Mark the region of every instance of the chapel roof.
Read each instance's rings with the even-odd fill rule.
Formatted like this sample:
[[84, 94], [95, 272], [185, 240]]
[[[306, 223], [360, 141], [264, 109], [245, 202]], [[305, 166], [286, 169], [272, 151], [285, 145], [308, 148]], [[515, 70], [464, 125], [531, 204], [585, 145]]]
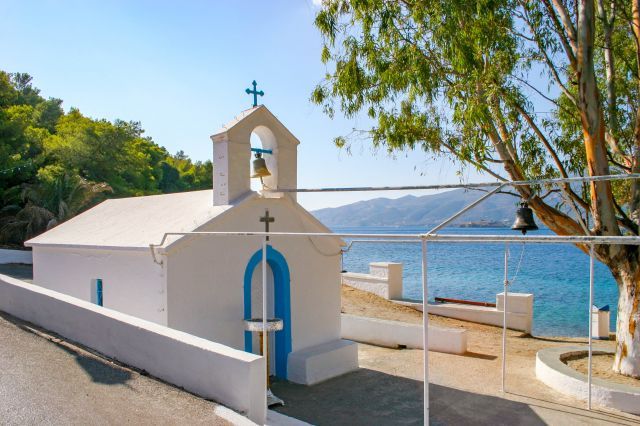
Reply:
[[[131, 250], [149, 249], [150, 244], [159, 244], [166, 232], [190, 232], [199, 230], [228, 211], [249, 204], [251, 200], [259, 199], [258, 194], [251, 191], [230, 205], [213, 206], [213, 190], [201, 190], [188, 192], [107, 200], [40, 235], [25, 242], [25, 246], [75, 247], [88, 249]], [[304, 218], [309, 232], [333, 232], [292, 199], [285, 197], [271, 200], [283, 200], [299, 217]], [[175, 236], [164, 242], [165, 247], [176, 242], [180, 237]], [[335, 241], [341, 245], [345, 243], [337, 237]]]
[[189, 232], [198, 228], [232, 207], [233, 205], [213, 206], [213, 190], [204, 190], [169, 194], [113, 199], [107, 200], [87, 211], [26, 242], [25, 246], [54, 245], [77, 246], [100, 248], [149, 248], [149, 243], [158, 243], [166, 231], [179, 232]]

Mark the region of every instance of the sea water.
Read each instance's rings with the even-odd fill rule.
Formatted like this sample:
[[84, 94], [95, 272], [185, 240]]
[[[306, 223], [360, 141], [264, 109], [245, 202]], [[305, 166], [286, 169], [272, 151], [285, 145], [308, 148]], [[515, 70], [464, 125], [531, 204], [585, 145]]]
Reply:
[[[547, 336], [587, 336], [589, 313], [589, 256], [571, 244], [524, 244], [511, 242], [509, 246], [509, 279], [513, 282], [508, 291], [534, 294], [534, 317], [533, 334]], [[503, 291], [505, 243], [432, 243], [427, 245], [429, 301], [433, 302], [433, 297], [441, 297], [491, 302], [495, 303], [496, 294]], [[403, 262], [403, 297], [421, 300], [421, 251], [419, 243], [356, 243], [344, 257], [344, 268], [349, 271], [367, 273], [371, 261]], [[594, 286], [594, 304], [599, 307], [609, 305], [611, 312], [611, 331], [615, 330], [617, 298], [617, 284], [606, 266], [596, 260]], [[333, 231], [343, 233], [379, 233], [414, 234], [425, 232], [425, 227], [335, 227]], [[507, 235], [520, 235], [507, 228], [447, 228], [438, 232], [442, 234]], [[554, 235], [550, 230], [540, 229], [535, 235]]]

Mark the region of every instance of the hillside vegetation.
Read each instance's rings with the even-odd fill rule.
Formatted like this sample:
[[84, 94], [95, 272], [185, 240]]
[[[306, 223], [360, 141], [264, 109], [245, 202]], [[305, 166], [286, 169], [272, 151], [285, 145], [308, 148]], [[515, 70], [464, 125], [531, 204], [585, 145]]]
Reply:
[[172, 155], [145, 135], [139, 122], [118, 120], [111, 121], [86, 117], [76, 107], [64, 112], [61, 99], [41, 97], [39, 90], [32, 85], [32, 77], [27, 74], [0, 72], [0, 246], [22, 246], [24, 241], [74, 216], [106, 198], [144, 195], [210, 188], [212, 184], [212, 162], [193, 162], [182, 152]]

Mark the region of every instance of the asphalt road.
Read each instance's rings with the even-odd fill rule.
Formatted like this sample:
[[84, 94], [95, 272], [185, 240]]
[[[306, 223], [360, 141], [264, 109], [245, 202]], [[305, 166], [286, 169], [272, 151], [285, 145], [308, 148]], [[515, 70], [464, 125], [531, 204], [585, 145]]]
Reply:
[[48, 334], [0, 311], [0, 425], [62, 424], [66, 425], [119, 424], [151, 424], [155, 425], [190, 424], [226, 425], [230, 423], [215, 414], [217, 404], [197, 397], [179, 389], [116, 364]]

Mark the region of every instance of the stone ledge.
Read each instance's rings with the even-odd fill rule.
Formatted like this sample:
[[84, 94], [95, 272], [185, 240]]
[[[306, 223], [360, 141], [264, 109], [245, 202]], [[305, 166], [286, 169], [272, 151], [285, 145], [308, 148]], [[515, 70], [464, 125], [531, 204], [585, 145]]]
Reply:
[[[402, 346], [408, 348], [423, 349], [423, 328], [421, 324], [413, 324], [397, 321], [379, 319], [346, 314], [341, 314], [342, 338], [365, 343], [394, 348]], [[429, 351], [457, 354], [464, 354], [467, 350], [467, 330], [433, 326], [428, 327]]]
[[[588, 377], [563, 363], [561, 358], [580, 352], [584, 352], [589, 349], [583, 347], [560, 347], [539, 350], [536, 357], [536, 377], [548, 386], [561, 393], [584, 400], [588, 400]], [[592, 376], [592, 402], [599, 405], [616, 409], [636, 415], [640, 414], [640, 389], [618, 383], [614, 383]], [[593, 350], [594, 354], [612, 353], [608, 351]]]
[[294, 383], [306, 385], [312, 385], [347, 373], [358, 369], [358, 348], [356, 343], [348, 340], [339, 339], [322, 344], [290, 353], [288, 357], [288, 380]]

